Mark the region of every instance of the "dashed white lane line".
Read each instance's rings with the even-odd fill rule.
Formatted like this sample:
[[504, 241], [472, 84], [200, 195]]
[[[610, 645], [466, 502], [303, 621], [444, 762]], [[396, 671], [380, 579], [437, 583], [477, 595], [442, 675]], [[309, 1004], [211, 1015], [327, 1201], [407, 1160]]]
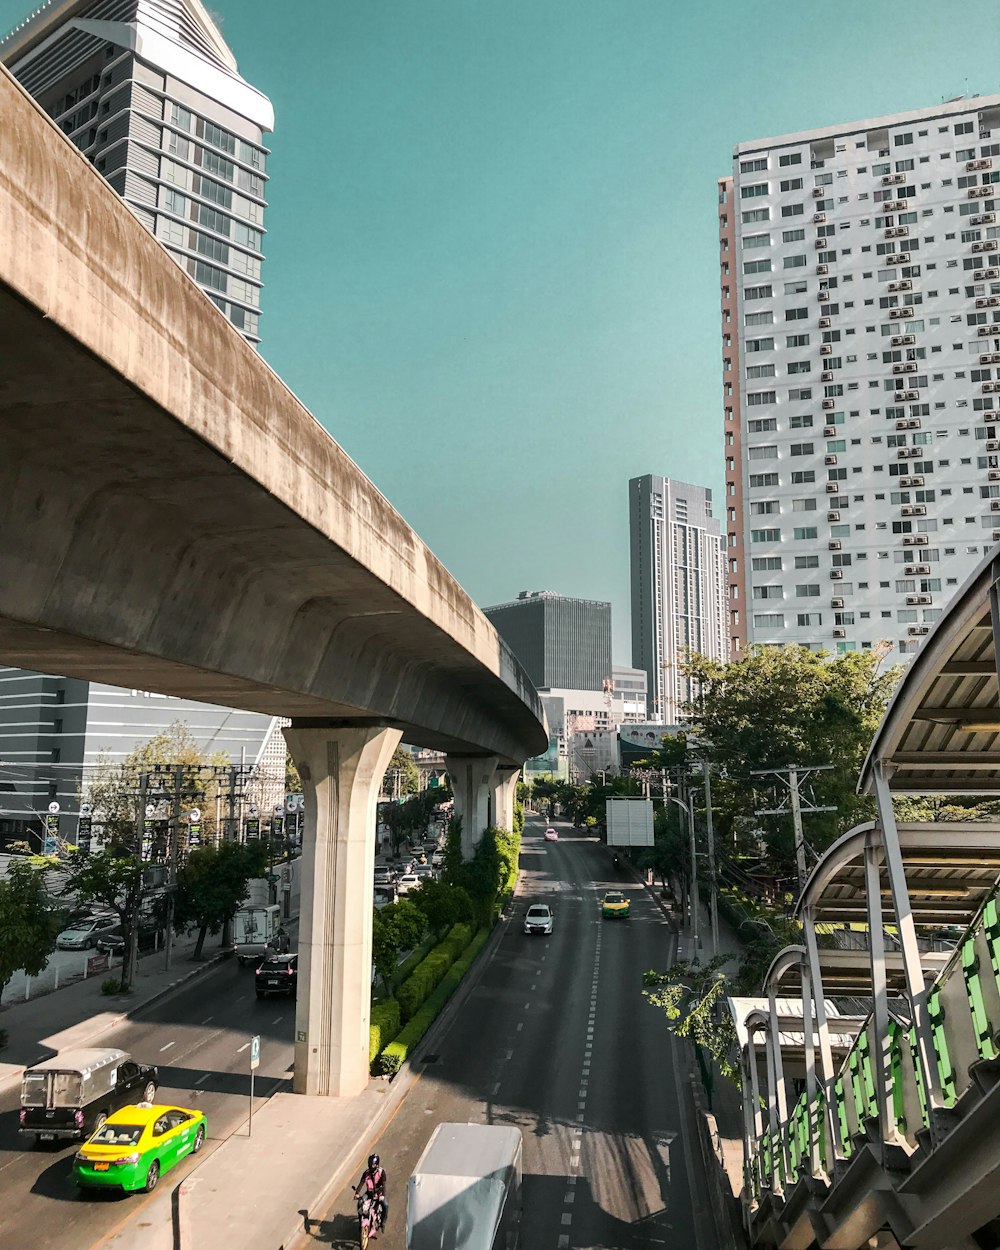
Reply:
[[510, 1061], [513, 1057], [513, 1049], [508, 1049], [505, 1057], [506, 1061]]
[[214, 1018], [214, 1016], [210, 1016], [206, 1018], [200, 1023], [203, 1025], [210, 1023]]
[[252, 1043], [248, 1042], [237, 1049], [236, 1053], [239, 1054], [243, 1052], [248, 1049], [251, 1044]]
[[561, 1224], [565, 1226], [572, 1224], [572, 1213], [564, 1213], [561, 1217]]
[[569, 1192], [564, 1195], [564, 1205], [572, 1205], [575, 1200], [575, 1192]]
[[571, 1187], [575, 1187], [577, 1183], [577, 1177], [573, 1176], [567, 1178], [567, 1184]]
[[196, 1085], [200, 1085], [209, 1078], [210, 1074], [209, 1072], [206, 1072], [193, 1083]]
[[500, 1089], [500, 1082], [497, 1082], [494, 1086], [492, 1090], [492, 1096], [498, 1096]]
[[517, 1026], [517, 1031], [519, 1032], [523, 1030], [524, 1024], [523, 1022], [519, 1022]]
[[569, 1250], [570, 1241], [568, 1235], [560, 1235], [557, 1244], [558, 1250]]
[[174, 1040], [166, 1044], [160, 1048], [160, 1053], [164, 1052], [172, 1047], [176, 1044]]
[[530, 1002], [526, 1002], [524, 1005], [524, 1010], [526, 1010], [530, 1009]]

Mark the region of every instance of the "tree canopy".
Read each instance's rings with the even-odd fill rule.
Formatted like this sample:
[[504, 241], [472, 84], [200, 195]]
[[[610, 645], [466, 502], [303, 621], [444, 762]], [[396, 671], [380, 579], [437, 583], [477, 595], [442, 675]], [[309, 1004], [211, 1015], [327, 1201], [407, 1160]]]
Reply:
[[178, 871], [175, 907], [175, 924], [178, 929], [197, 928], [199, 933], [192, 959], [199, 960], [207, 933], [218, 933], [247, 897], [249, 879], [263, 876], [267, 869], [267, 847], [262, 841], [243, 844], [227, 842], [194, 849]]
[[51, 908], [51, 900], [44, 883], [45, 866], [15, 859], [10, 862], [6, 873], [0, 880], [0, 996], [15, 972], [23, 970], [30, 976], [36, 976], [44, 970], [55, 944], [56, 937], [62, 926], [60, 914]]

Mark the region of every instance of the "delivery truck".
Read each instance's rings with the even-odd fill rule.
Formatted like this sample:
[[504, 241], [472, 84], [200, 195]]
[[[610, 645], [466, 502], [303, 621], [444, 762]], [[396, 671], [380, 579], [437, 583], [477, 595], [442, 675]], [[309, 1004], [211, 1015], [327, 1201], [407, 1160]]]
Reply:
[[495, 1125], [443, 1123], [435, 1129], [407, 1185], [407, 1250], [517, 1250], [521, 1216], [522, 1137], [519, 1128]]
[[280, 905], [275, 904], [261, 906], [244, 906], [235, 913], [233, 929], [233, 951], [242, 966], [250, 962], [256, 962], [268, 955], [284, 953], [289, 949], [289, 938], [282, 925]]

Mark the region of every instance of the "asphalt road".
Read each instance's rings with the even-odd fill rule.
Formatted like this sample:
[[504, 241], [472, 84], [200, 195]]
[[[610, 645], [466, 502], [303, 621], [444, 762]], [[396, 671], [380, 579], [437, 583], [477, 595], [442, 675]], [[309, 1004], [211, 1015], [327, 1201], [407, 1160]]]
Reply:
[[[559, 844], [543, 842], [539, 823], [528, 826], [522, 848], [523, 883], [512, 922], [482, 977], [433, 1056], [426, 1056], [418, 1081], [379, 1140], [367, 1148], [378, 1150], [389, 1175], [390, 1222], [378, 1243], [383, 1250], [405, 1250], [405, 1185], [436, 1123], [451, 1121], [515, 1124], [524, 1134], [522, 1247], [694, 1250], [714, 1245], [710, 1215], [699, 1196], [704, 1192], [686, 1125], [690, 1110], [680, 1102], [681, 1073], [661, 1015], [641, 998], [641, 973], [673, 963], [674, 940], [653, 901], [613, 869], [608, 850], [562, 826]], [[354, 1202], [346, 1188], [295, 1250], [319, 1245], [345, 1250], [357, 1242]], [[532, 901], [548, 901], [556, 912], [551, 937], [526, 937], [520, 929], [524, 910]], [[602, 921], [598, 901], [606, 888], [624, 888], [633, 900], [630, 920]], [[365, 1164], [359, 1156], [355, 1181]]]
[[[246, 1115], [249, 1102], [249, 1044], [252, 1034], [261, 1034], [261, 1065], [256, 1074], [255, 1103], [290, 1084], [294, 1029], [294, 1001], [286, 998], [255, 999], [253, 968], [241, 969], [235, 961], [226, 961], [172, 996], [103, 1036], [100, 1044], [128, 1049], [140, 1062], [159, 1064], [161, 1085], [157, 1100], [204, 1109], [208, 1119], [209, 1143], [225, 1138]], [[126, 1220], [141, 1217], [141, 1208], [152, 1198], [98, 1193], [80, 1194], [71, 1180], [71, 1163], [78, 1144], [37, 1148], [17, 1133], [18, 1090], [0, 1097], [0, 1246], [14, 1250], [87, 1250], [103, 1244]], [[183, 1164], [166, 1179], [182, 1176]]]

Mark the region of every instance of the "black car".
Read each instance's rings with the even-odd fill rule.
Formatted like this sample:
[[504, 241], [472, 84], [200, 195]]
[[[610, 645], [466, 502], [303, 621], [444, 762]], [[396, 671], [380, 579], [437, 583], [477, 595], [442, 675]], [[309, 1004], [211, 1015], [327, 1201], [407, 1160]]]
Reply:
[[[118, 925], [100, 934], [97, 940], [96, 948], [99, 952], [110, 955], [122, 955], [124, 951], [125, 940], [122, 925]], [[146, 925], [140, 924], [138, 935], [138, 950], [143, 951], [151, 951], [157, 949], [164, 939], [164, 935], [161, 929], [155, 924]]]
[[71, 1139], [84, 1140], [114, 1111], [131, 1103], [152, 1102], [156, 1095], [159, 1080], [157, 1066], [138, 1063], [129, 1053], [116, 1048], [91, 1047], [64, 1051], [25, 1070], [22, 1080], [19, 1132], [42, 1142]]
[[297, 968], [298, 958], [297, 954], [284, 954], [268, 957], [257, 967], [255, 975], [255, 989], [257, 998], [264, 998], [271, 994], [295, 995], [297, 986]]

